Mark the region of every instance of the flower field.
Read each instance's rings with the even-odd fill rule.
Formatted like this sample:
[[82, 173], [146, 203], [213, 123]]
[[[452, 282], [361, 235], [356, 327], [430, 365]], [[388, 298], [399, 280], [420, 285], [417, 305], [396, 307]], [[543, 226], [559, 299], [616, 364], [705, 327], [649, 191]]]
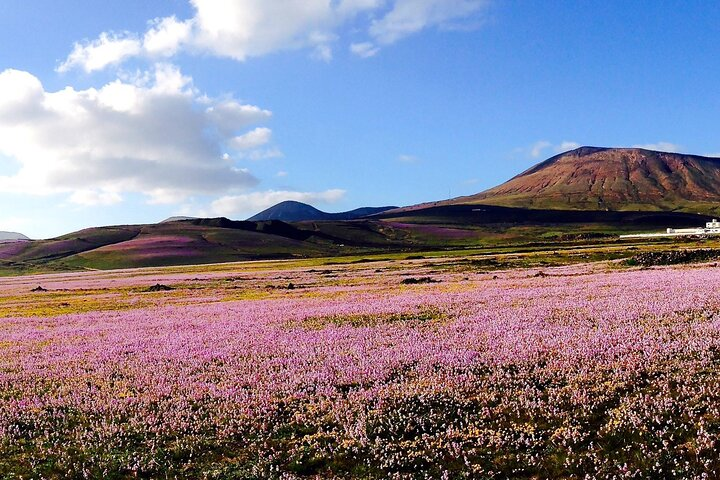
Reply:
[[[0, 279], [0, 478], [357, 478], [426, 479], [445, 478], [720, 478], [720, 269], [711, 265], [624, 270], [605, 264], [490, 272], [455, 268], [441, 261], [413, 260], [315, 266], [273, 264], [83, 273]], [[156, 282], [169, 286], [168, 291], [147, 291]], [[429, 277], [433, 282], [402, 282], [414, 277]]]

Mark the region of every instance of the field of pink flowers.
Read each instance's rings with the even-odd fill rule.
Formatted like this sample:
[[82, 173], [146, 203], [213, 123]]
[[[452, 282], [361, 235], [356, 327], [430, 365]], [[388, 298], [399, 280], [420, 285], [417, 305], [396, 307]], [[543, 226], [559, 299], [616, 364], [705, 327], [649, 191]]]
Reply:
[[[292, 267], [283, 270], [227, 270], [205, 273], [92, 273], [0, 280], [0, 298], [16, 298], [40, 281], [50, 291], [36, 294], [38, 302], [58, 291], [129, 298], [123, 308], [74, 314], [0, 317], [0, 478], [389, 478], [393, 479], [560, 478], [720, 478], [720, 268], [710, 266], [624, 270], [595, 265], [497, 272], [443, 272], [421, 262], [386, 262], [327, 270]], [[163, 282], [177, 289], [166, 293], [144, 293], [139, 286]], [[418, 272], [436, 282], [407, 285], [401, 281]], [[229, 295], [230, 289], [245, 291], [245, 296]]]

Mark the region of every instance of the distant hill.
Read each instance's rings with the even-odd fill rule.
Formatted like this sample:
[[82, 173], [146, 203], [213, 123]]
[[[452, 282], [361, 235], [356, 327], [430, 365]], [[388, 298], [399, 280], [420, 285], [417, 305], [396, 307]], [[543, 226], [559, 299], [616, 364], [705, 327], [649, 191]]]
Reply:
[[173, 216], [159, 222], [160, 223], [166, 223], [179, 221], [192, 220], [197, 218], [198, 217], [180, 216]]
[[398, 229], [386, 228], [378, 222], [359, 220], [355, 222], [323, 222], [319, 224], [291, 224], [277, 220], [265, 221], [235, 221], [224, 218], [199, 218], [154, 224], [89, 228], [52, 239], [0, 244], [0, 272], [46, 271], [86, 268], [103, 269], [174, 265], [187, 265], [260, 259], [281, 259], [358, 254], [390, 248], [406, 248], [415, 242]]
[[0, 275], [84, 269], [103, 269], [200, 264], [265, 259], [284, 259], [411, 252], [439, 249], [561, 241], [612, 236], [612, 234], [700, 226], [709, 219], [704, 216], [673, 212], [634, 212], [533, 210], [483, 205], [450, 205], [403, 211], [396, 209], [364, 219], [289, 223], [277, 220], [261, 221], [235, 221], [224, 218], [202, 218], [154, 224], [89, 228], [49, 240], [0, 242]]
[[284, 201], [265, 210], [249, 218], [248, 221], [257, 221], [280, 220], [286, 222], [315, 221], [329, 221], [352, 220], [383, 212], [398, 207], [365, 207], [346, 212], [334, 213], [330, 213], [324, 212], [310, 205], [301, 202], [293, 201]]
[[654, 151], [636, 148], [612, 148], [582, 147], [556, 156], [534, 166], [502, 184], [478, 194], [440, 202], [435, 205], [468, 204], [483, 204], [538, 209], [636, 211], [640, 210], [677, 211], [693, 213], [720, 214], [720, 158]]
[[11, 232], [0, 231], [0, 242], [12, 241], [25, 240], [29, 240], [29, 238], [28, 237], [24, 235], [19, 233]]

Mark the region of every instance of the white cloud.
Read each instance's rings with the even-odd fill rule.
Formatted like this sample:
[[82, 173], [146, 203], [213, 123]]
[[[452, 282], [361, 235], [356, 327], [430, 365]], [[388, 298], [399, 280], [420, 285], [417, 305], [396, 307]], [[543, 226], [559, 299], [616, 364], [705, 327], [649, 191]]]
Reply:
[[389, 45], [403, 38], [429, 27], [440, 25], [466, 17], [471, 16], [489, 5], [487, 0], [396, 0], [391, 10], [383, 17], [372, 22], [369, 31], [372, 38], [378, 43], [384, 45]]
[[95, 40], [76, 44], [66, 61], [58, 67], [59, 72], [78, 67], [90, 72], [116, 64], [132, 56], [142, 56], [150, 58], [169, 57], [181, 51], [231, 58], [240, 61], [284, 50], [310, 49], [312, 58], [330, 62], [333, 53], [332, 44], [338, 40], [344, 28], [363, 38], [350, 44], [350, 52], [366, 58], [375, 55], [381, 46], [386, 46], [428, 28], [455, 26], [450, 23], [476, 19], [491, 0], [217, 0], [189, 0], [196, 11], [192, 19], [180, 20], [174, 16], [152, 20], [144, 35], [103, 33]]
[[[257, 184], [255, 177], [221, 155], [226, 147], [248, 126], [268, 119], [272, 113], [255, 106], [242, 104], [232, 99], [212, 100], [198, 93], [192, 85], [192, 80], [171, 65], [159, 65], [151, 74], [139, 76], [135, 82], [116, 80], [98, 89], [75, 90], [71, 87], [48, 93], [37, 78], [26, 72], [8, 69], [0, 74], [0, 155], [12, 158], [20, 167], [15, 174], [0, 176], [0, 192], [31, 194], [66, 193], [72, 202], [80, 204], [110, 204], [120, 202], [123, 192], [143, 193], [154, 203], [174, 203], [191, 194], [225, 194], [242, 191]], [[265, 132], [254, 130], [258, 144]]]
[[312, 204], [330, 204], [335, 203], [343, 199], [346, 193], [343, 189], [332, 189], [321, 192], [277, 191], [273, 190], [229, 196], [225, 196], [213, 201], [210, 207], [210, 213], [215, 216], [237, 217], [244, 216], [249, 216], [272, 206], [283, 201], [292, 200]]
[[143, 47], [146, 53], [151, 56], [159, 56], [168, 57], [174, 55], [182, 45], [188, 42], [192, 33], [192, 21], [180, 21], [174, 16], [152, 20], [150, 29], [145, 33], [143, 41]]
[[326, 44], [322, 44], [316, 46], [311, 56], [315, 59], [321, 61], [328, 63], [332, 60], [333, 56], [333, 52], [331, 47]]
[[[180, 203], [186, 200], [188, 195], [187, 192], [179, 189], [158, 187], [144, 192], [148, 198], [147, 203], [151, 205], [171, 205]], [[247, 170], [240, 169], [240, 172], [248, 173]]]
[[562, 153], [579, 148], [581, 145], [580, 143], [571, 141], [563, 141], [562, 143], [554, 147], [555, 152], [558, 153]]
[[259, 127], [251, 131], [242, 135], [234, 137], [231, 141], [230, 144], [233, 148], [241, 150], [255, 149], [264, 145], [270, 142], [272, 134], [271, 129], [264, 127]]
[[405, 154], [401, 154], [398, 158], [399, 161], [405, 163], [415, 163], [419, 160], [416, 156], [412, 155]]
[[634, 148], [641, 148], [643, 149], [659, 151], [675, 153], [682, 151], [682, 146], [673, 143], [660, 141], [656, 143], [648, 144], [639, 144], [631, 146]]
[[371, 42], [352, 43], [350, 47], [351, 52], [363, 58], [368, 58], [376, 55], [381, 49]]
[[86, 190], [78, 190], [72, 193], [69, 198], [70, 202], [80, 205], [87, 206], [107, 206], [117, 204], [122, 202], [122, 196], [117, 192], [113, 191], [88, 189]]
[[57, 72], [65, 72], [77, 67], [81, 68], [88, 73], [103, 69], [110, 65], [117, 64], [128, 58], [139, 55], [142, 51], [142, 43], [130, 33], [126, 32], [118, 34], [103, 32], [95, 41], [75, 44], [73, 50], [65, 61], [57, 68]]
[[196, 12], [193, 21], [193, 32], [192, 47], [209, 53], [242, 61], [251, 56], [259, 56], [287, 48], [314, 47], [313, 40], [329, 29], [332, 18], [332, 8], [327, 0], [303, 0], [291, 1], [285, 0], [269, 2], [264, 0], [191, 0]]
[[[265, 127], [258, 127], [248, 132], [234, 137], [228, 142], [228, 146], [232, 149], [236, 151], [236, 157], [242, 159], [247, 159], [255, 161], [279, 158], [285, 157], [280, 149], [276, 147], [267, 147], [272, 138], [272, 130]], [[229, 155], [225, 154], [222, 158], [229, 159]]]
[[220, 132], [224, 135], [229, 135], [233, 132], [250, 125], [269, 119], [272, 115], [271, 112], [252, 105], [243, 105], [234, 100], [227, 100], [207, 107], [206, 114], [209, 119]]
[[276, 176], [281, 178], [286, 177], [290, 174], [286, 171], [278, 171], [276, 174]]
[[385, 7], [388, 2], [385, 0], [342, 0], [336, 5], [337, 13], [343, 18], [348, 18], [360, 12], [369, 11], [373, 11]]

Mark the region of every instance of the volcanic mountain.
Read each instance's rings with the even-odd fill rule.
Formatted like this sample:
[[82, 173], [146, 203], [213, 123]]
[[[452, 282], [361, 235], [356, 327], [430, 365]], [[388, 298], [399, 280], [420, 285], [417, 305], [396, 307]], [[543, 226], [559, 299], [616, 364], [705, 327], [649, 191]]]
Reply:
[[279, 220], [287, 222], [312, 221], [333, 221], [352, 220], [380, 213], [397, 207], [363, 207], [348, 212], [332, 213], [327, 213], [307, 204], [295, 201], [283, 201], [259, 213], [248, 219], [248, 221], [258, 221]]
[[483, 204], [538, 209], [593, 210], [635, 210], [676, 211], [692, 213], [720, 214], [720, 159], [693, 155], [653, 151], [639, 148], [610, 148], [582, 147], [559, 155], [538, 164], [500, 185], [475, 195], [457, 198], [437, 203], [442, 205], [467, 204]]

